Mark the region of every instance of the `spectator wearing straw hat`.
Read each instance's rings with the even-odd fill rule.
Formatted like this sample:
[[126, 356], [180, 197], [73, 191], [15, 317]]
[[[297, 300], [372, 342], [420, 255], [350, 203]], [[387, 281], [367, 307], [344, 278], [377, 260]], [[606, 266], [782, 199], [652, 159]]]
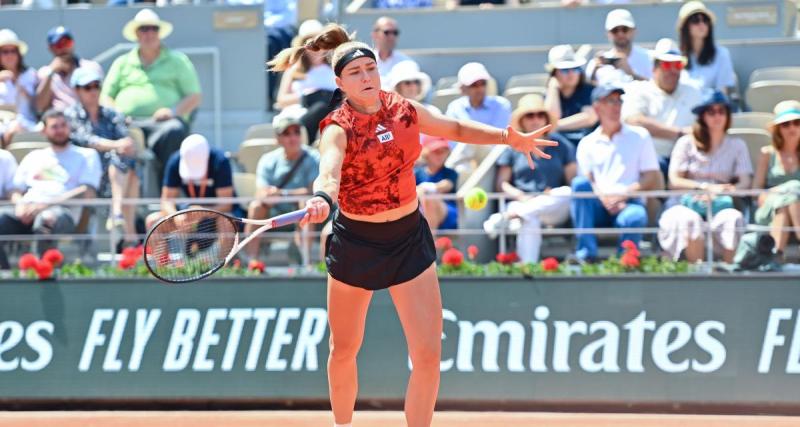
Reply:
[[[511, 103], [503, 97], [487, 95], [487, 89], [491, 76], [483, 64], [476, 62], [470, 62], [460, 68], [457, 77], [459, 86], [464, 95], [452, 101], [448, 106], [445, 114], [450, 117], [461, 120], [471, 120], [496, 127], [505, 128], [509, 123], [511, 112]], [[468, 144], [451, 144], [453, 150], [448, 161], [448, 166], [453, 168], [460, 173], [467, 173], [474, 169], [476, 151], [475, 146]]]
[[727, 94], [736, 86], [736, 78], [730, 53], [727, 48], [716, 43], [714, 39], [714, 24], [716, 20], [715, 14], [699, 1], [688, 1], [680, 8], [677, 24], [677, 28], [681, 53], [687, 58], [686, 68], [689, 76], [705, 89], [719, 90]]
[[43, 112], [50, 108], [54, 108], [62, 111], [78, 102], [78, 97], [76, 91], [70, 83], [73, 72], [78, 68], [90, 69], [103, 78], [103, 69], [97, 62], [84, 58], [79, 57], [75, 52], [75, 42], [72, 32], [64, 26], [57, 26], [50, 29], [47, 34], [47, 46], [53, 57], [49, 64], [39, 68], [38, 75], [40, 82], [37, 89], [36, 104], [37, 111]]
[[667, 175], [669, 159], [676, 141], [685, 134], [691, 133], [691, 127], [696, 118], [691, 109], [702, 102], [702, 92], [694, 85], [682, 80], [681, 75], [686, 59], [680, 52], [674, 41], [665, 38], [658, 41], [654, 50], [654, 61], [653, 78], [647, 81], [632, 82], [626, 89], [627, 94], [622, 112], [623, 119], [629, 124], [644, 127], [652, 135], [662, 172]]
[[0, 34], [0, 105], [9, 105], [16, 108], [16, 118], [11, 122], [4, 124], [0, 121], [0, 148], [7, 146], [10, 142], [14, 134], [33, 129], [38, 121], [35, 110], [36, 88], [38, 84], [38, 78], [35, 69], [27, 66], [23, 60], [28, 50], [28, 44], [20, 40], [15, 32], [9, 29], [1, 29]]
[[555, 129], [577, 146], [581, 139], [592, 131], [597, 123], [597, 118], [591, 106], [591, 93], [594, 86], [587, 81], [584, 71], [586, 59], [576, 53], [571, 45], [556, 45], [548, 53], [548, 62], [545, 66], [551, 76], [547, 85], [545, 104], [556, 120]]
[[201, 103], [200, 86], [195, 68], [186, 55], [168, 48], [161, 41], [173, 32], [173, 25], [163, 20], [151, 9], [142, 9], [123, 27], [123, 35], [127, 40], [138, 42], [138, 46], [117, 58], [113, 63], [104, 82], [102, 94], [105, 104], [113, 106], [127, 116], [132, 117], [132, 124], [144, 131], [148, 148], [153, 151], [158, 161], [156, 170], [160, 181], [163, 176], [163, 166], [172, 154], [178, 150], [189, 129], [188, 124], [191, 115]]
[[405, 98], [414, 100], [422, 103], [430, 110], [441, 113], [437, 107], [424, 102], [431, 88], [432, 83], [429, 75], [421, 71], [417, 63], [409, 60], [400, 62], [394, 66], [389, 74], [387, 90], [396, 92]]
[[[572, 182], [573, 193], [594, 193], [597, 198], [576, 198], [572, 200], [571, 213], [574, 228], [581, 229], [612, 226], [620, 229], [644, 227], [647, 223], [647, 212], [640, 198], [626, 195], [631, 192], [663, 189], [663, 179], [659, 169], [658, 160], [649, 133], [643, 128], [624, 124], [621, 120], [624, 90], [614, 85], [606, 85], [595, 87], [591, 97], [600, 125], [580, 142], [576, 155], [580, 175], [575, 177]], [[598, 257], [597, 237], [593, 234], [579, 234], [575, 257], [579, 260], [590, 261]], [[642, 239], [639, 232], [623, 232], [618, 241], [630, 240], [637, 244]]]
[[587, 64], [586, 74], [590, 80], [599, 84], [605, 84], [610, 83], [623, 84], [633, 80], [646, 80], [652, 77], [653, 62], [648, 51], [640, 46], [634, 43], [636, 32], [636, 25], [632, 15], [627, 9], [614, 9], [607, 14], [605, 24], [608, 40], [612, 45], [611, 49], [598, 53], [595, 58]]
[[[548, 133], [545, 138], [558, 142], [559, 146], [547, 147], [544, 151], [553, 157], [546, 161], [531, 154], [536, 169], [530, 169], [527, 153], [521, 153], [507, 148], [497, 161], [496, 191], [504, 193], [512, 199], [505, 212], [492, 214], [484, 224], [484, 229], [491, 237], [504, 229], [518, 231], [517, 240], [517, 252], [523, 262], [538, 262], [542, 240], [540, 231], [542, 226], [557, 226], [563, 224], [569, 219], [570, 207], [571, 182], [577, 172], [574, 145], [558, 133]], [[545, 106], [543, 98], [537, 94], [530, 94], [521, 98], [517, 107], [512, 114], [511, 126], [520, 132], [530, 132], [554, 122], [553, 118]], [[529, 193], [544, 193], [535, 196]]]
[[751, 188], [752, 165], [745, 142], [727, 134], [731, 121], [731, 103], [721, 91], [715, 91], [708, 94], [692, 111], [696, 118], [692, 133], [684, 136], [678, 140], [672, 153], [669, 171], [669, 188], [675, 190], [705, 190], [707, 194], [695, 196], [688, 194], [670, 199], [666, 204], [671, 205], [660, 217], [658, 238], [661, 246], [671, 258], [676, 260], [683, 256], [691, 263], [704, 259], [706, 228], [711, 228], [714, 250], [721, 253], [725, 262], [732, 262], [744, 222], [742, 213], [734, 207], [733, 197], [719, 193]]

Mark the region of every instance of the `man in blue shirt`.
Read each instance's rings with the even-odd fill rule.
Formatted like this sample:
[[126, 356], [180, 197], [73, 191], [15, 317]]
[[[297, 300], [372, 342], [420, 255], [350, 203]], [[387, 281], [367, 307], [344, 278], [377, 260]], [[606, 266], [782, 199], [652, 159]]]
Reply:
[[[511, 103], [503, 97], [487, 95], [487, 85], [492, 78], [482, 63], [472, 62], [462, 66], [458, 73], [458, 83], [462, 89], [463, 96], [451, 102], [447, 107], [446, 115], [456, 119], [475, 121], [496, 127], [504, 128], [508, 125], [511, 113]], [[451, 145], [453, 151], [448, 159], [447, 166], [456, 169], [459, 173], [470, 172], [474, 167], [473, 162], [477, 160], [477, 152], [474, 145], [456, 143]]]

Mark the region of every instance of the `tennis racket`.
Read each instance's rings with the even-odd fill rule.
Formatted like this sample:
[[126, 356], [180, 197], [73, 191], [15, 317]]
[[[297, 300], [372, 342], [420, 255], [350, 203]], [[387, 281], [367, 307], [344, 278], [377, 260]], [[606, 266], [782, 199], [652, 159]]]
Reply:
[[[252, 240], [268, 230], [299, 222], [306, 215], [306, 208], [263, 220], [254, 220], [234, 217], [214, 210], [199, 208], [193, 208], [176, 212], [160, 220], [149, 232], [145, 241], [145, 264], [153, 276], [167, 283], [182, 283], [193, 282], [208, 277], [229, 263], [238, 252]], [[240, 242], [240, 228], [242, 224], [262, 225]]]

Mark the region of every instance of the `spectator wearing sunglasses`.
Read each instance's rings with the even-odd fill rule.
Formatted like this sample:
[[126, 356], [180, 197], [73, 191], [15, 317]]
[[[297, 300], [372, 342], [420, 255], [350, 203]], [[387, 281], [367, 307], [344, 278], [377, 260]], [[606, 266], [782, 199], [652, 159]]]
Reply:
[[412, 59], [396, 49], [397, 43], [400, 33], [397, 21], [389, 17], [384, 16], [377, 19], [374, 24], [372, 34], [373, 44], [377, 54], [377, 61], [379, 72], [382, 78], [387, 78], [393, 67], [400, 62]]
[[681, 54], [673, 40], [661, 38], [656, 45], [654, 52], [653, 79], [646, 81], [629, 83], [622, 113], [623, 119], [629, 124], [645, 127], [652, 135], [662, 172], [667, 177], [669, 159], [676, 141], [681, 137], [692, 132], [692, 124], [696, 121], [691, 109], [702, 102], [701, 91], [694, 85], [680, 78], [687, 59]]
[[103, 74], [103, 69], [97, 62], [79, 57], [75, 52], [75, 43], [73, 35], [68, 28], [61, 26], [50, 28], [47, 34], [47, 46], [53, 57], [49, 64], [41, 67], [38, 72], [40, 82], [37, 89], [36, 102], [37, 111], [41, 113], [51, 108], [62, 111], [78, 102], [78, 97], [76, 91], [70, 83], [73, 72], [78, 68], [90, 69], [102, 78]]
[[544, 67], [549, 71], [551, 76], [547, 85], [545, 104], [550, 112], [556, 120], [555, 129], [577, 146], [581, 139], [592, 131], [597, 126], [597, 117], [591, 105], [591, 94], [594, 87], [591, 83], [587, 82], [583, 69], [587, 61], [576, 53], [570, 45], [559, 45], [552, 47], [548, 53], [548, 62]]
[[[470, 120], [496, 127], [505, 128], [509, 123], [511, 112], [511, 103], [503, 97], [487, 95], [487, 85], [493, 79], [483, 64], [476, 62], [470, 62], [460, 68], [457, 77], [459, 86], [464, 96], [455, 99], [448, 105], [445, 115], [460, 120]], [[476, 152], [476, 145], [456, 143], [452, 143], [453, 150], [447, 160], [447, 166], [456, 170], [459, 174], [471, 172], [477, 165]]]
[[[574, 145], [558, 133], [548, 133], [543, 138], [559, 142], [559, 146], [547, 147], [544, 151], [553, 157], [548, 162], [532, 154], [522, 153], [507, 147], [496, 162], [498, 167], [495, 185], [495, 190], [506, 194], [511, 200], [505, 212], [492, 214], [484, 224], [485, 231], [493, 238], [501, 229], [519, 231], [516, 242], [517, 252], [523, 262], [538, 262], [542, 239], [540, 230], [542, 226], [558, 226], [564, 224], [570, 217], [570, 185], [577, 172]], [[521, 98], [517, 107], [512, 114], [511, 126], [519, 132], [531, 132], [553, 122], [551, 115], [545, 106], [543, 96], [536, 94], [530, 94]], [[527, 157], [531, 155], [536, 168], [531, 170]]]
[[[762, 148], [758, 162], [753, 187], [767, 189], [758, 198], [758, 209], [755, 214], [755, 221], [761, 225], [770, 225], [772, 229], [771, 234], [775, 241], [775, 248], [781, 256], [789, 241], [789, 237], [793, 234], [800, 240], [800, 102], [793, 100], [779, 102], [774, 109], [775, 117], [769, 128], [772, 134], [772, 145]], [[791, 230], [785, 229], [792, 226]]]
[[135, 170], [135, 146], [133, 140], [129, 137], [124, 115], [110, 108], [100, 105], [100, 92], [102, 85], [102, 76], [93, 68], [78, 68], [71, 75], [71, 85], [78, 97], [79, 102], [67, 108], [64, 113], [71, 127], [71, 139], [75, 145], [96, 149], [101, 155], [103, 175], [98, 191], [100, 197], [112, 197], [111, 215], [107, 224], [109, 231], [113, 228], [121, 231], [116, 235], [123, 238], [117, 245], [134, 246], [137, 242], [135, 224], [135, 205], [122, 205], [122, 199], [134, 199], [139, 197], [139, 180]]
[[[732, 263], [744, 223], [742, 213], [734, 207], [733, 197], [718, 193], [751, 188], [752, 165], [745, 142], [727, 134], [731, 124], [731, 106], [726, 96], [719, 90], [708, 94], [702, 102], [691, 110], [697, 117], [691, 133], [678, 140], [673, 151], [669, 171], [669, 189], [686, 191], [701, 190], [707, 194], [697, 195], [686, 194], [681, 197], [672, 197], [667, 203], [669, 207], [660, 217], [658, 238], [661, 246], [673, 260], [677, 260], [683, 256], [688, 261], [693, 263], [703, 260], [706, 250], [705, 240], [707, 227], [711, 229], [714, 249], [728, 263]], [[711, 217], [707, 216], [709, 203], [711, 207]]]
[[133, 19], [126, 24], [122, 32], [127, 40], [138, 43], [137, 47], [117, 58], [110, 67], [101, 92], [104, 105], [111, 105], [124, 114], [132, 118], [132, 125], [142, 129], [145, 135], [147, 147], [155, 154], [156, 161], [153, 165], [159, 182], [163, 181], [165, 164], [173, 153], [177, 152], [189, 131], [188, 123], [192, 114], [201, 102], [200, 84], [193, 64], [185, 54], [168, 48], [162, 44], [162, 40], [170, 35], [173, 29], [172, 24], [162, 20], [152, 9], [143, 9], [137, 13]]
[[727, 94], [736, 84], [736, 78], [731, 57], [728, 49], [715, 43], [713, 29], [715, 21], [715, 16], [701, 1], [691, 1], [684, 4], [680, 9], [677, 25], [681, 53], [688, 59], [686, 67], [689, 76], [704, 88], [721, 91]]
[[648, 51], [635, 43], [636, 27], [632, 14], [627, 9], [615, 9], [608, 13], [605, 23], [605, 27], [608, 39], [612, 46], [611, 49], [598, 53], [594, 59], [587, 64], [586, 74], [592, 82], [599, 84], [623, 84], [633, 80], [646, 80], [652, 77], [653, 62]]
[[35, 69], [27, 66], [23, 60], [28, 50], [28, 44], [20, 40], [15, 32], [9, 29], [0, 29], [0, 105], [12, 106], [16, 111], [16, 117], [11, 121], [6, 123], [0, 122], [0, 148], [6, 147], [16, 133], [32, 130], [38, 121], [35, 110], [36, 88], [38, 84], [38, 79]]

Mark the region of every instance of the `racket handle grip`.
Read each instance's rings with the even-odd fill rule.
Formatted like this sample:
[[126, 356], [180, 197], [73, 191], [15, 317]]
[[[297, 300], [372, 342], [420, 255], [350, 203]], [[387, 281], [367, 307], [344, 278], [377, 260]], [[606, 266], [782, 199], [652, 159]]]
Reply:
[[272, 227], [276, 228], [295, 223], [299, 222], [307, 213], [307, 209], [302, 209], [284, 214], [277, 216], [273, 219], [274, 226]]

